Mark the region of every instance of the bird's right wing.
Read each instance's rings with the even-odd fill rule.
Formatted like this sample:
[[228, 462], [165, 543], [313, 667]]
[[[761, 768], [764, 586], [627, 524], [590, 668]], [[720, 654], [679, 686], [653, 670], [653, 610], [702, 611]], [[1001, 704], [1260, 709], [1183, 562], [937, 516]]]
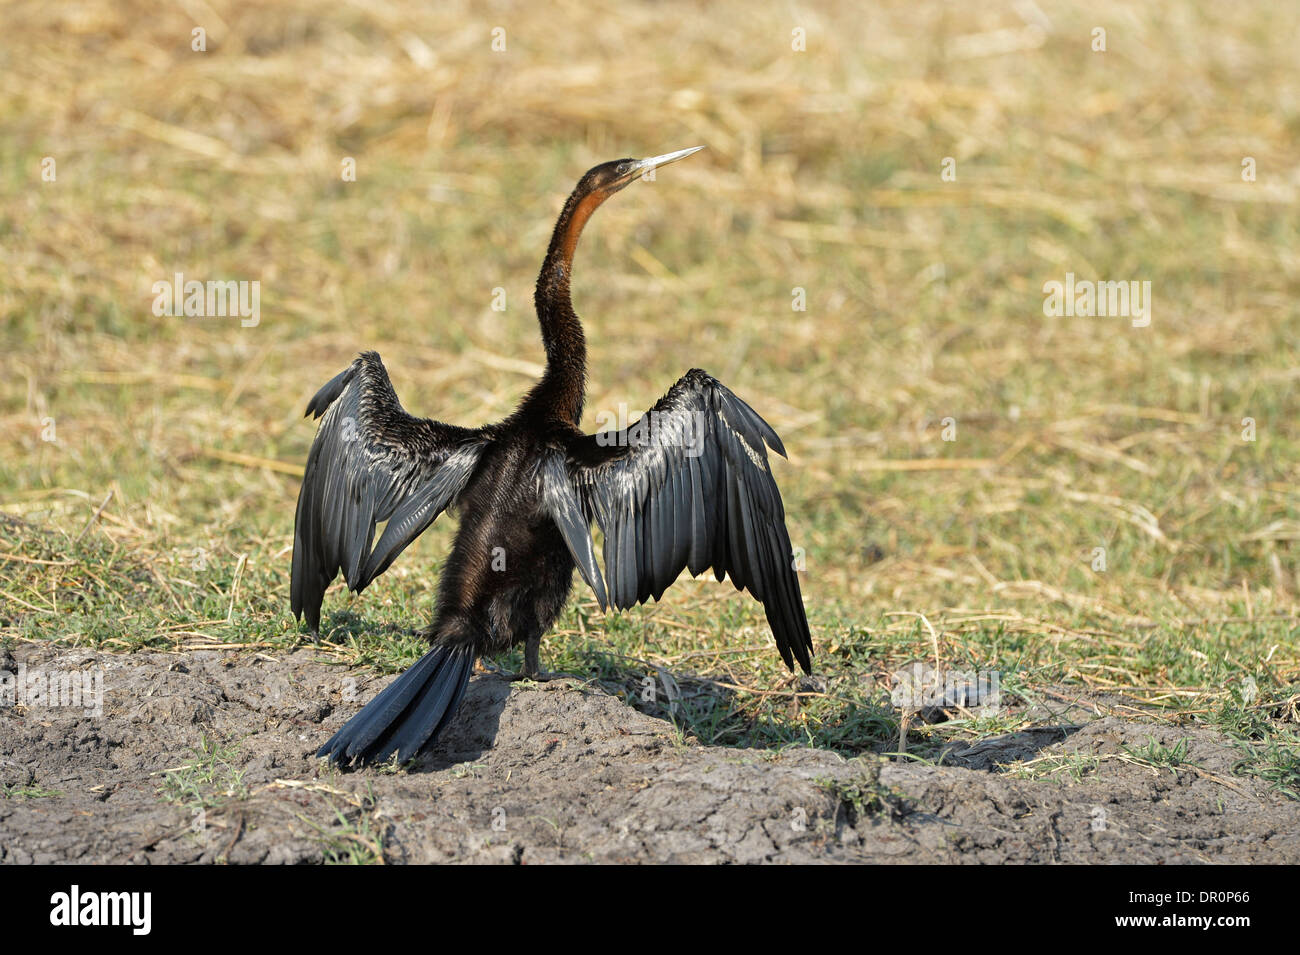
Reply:
[[750, 591], [763, 605], [781, 657], [792, 670], [796, 661], [810, 673], [812, 646], [779, 491], [769, 467], [766, 445], [784, 456], [784, 449], [775, 431], [741, 399], [705, 372], [695, 369], [678, 381], [650, 412], [622, 431], [571, 437], [564, 452], [551, 453], [540, 474], [547, 510], [558, 526], [581, 573], [604, 606], [607, 590], [594, 557], [589, 525], [593, 517], [604, 534], [604, 559], [609, 603], [621, 609], [662, 595], [685, 567], [695, 576], [712, 567], [718, 580], [727, 574], [735, 586]]
[[[485, 432], [409, 416], [400, 405], [378, 353], [366, 352], [320, 390], [307, 406], [307, 414], [323, 417], [308, 458], [297, 506], [290, 600], [295, 617], [305, 616], [313, 632], [318, 632], [321, 603], [325, 590], [341, 569], [350, 590], [359, 592], [386, 570], [399, 553], [455, 501], [471, 475], [491, 435]], [[377, 524], [387, 521], [384, 531], [372, 550]]]

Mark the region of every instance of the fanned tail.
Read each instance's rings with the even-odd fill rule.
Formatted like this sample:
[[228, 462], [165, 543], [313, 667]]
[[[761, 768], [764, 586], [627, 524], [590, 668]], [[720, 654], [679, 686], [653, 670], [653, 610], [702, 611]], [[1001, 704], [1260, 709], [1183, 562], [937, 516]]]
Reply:
[[467, 687], [475, 658], [474, 648], [469, 645], [439, 645], [434, 647], [365, 706], [317, 752], [317, 757], [328, 757], [331, 762], [345, 766], [355, 762], [361, 765], [382, 762], [397, 753], [399, 763], [407, 762], [432, 743], [455, 715]]

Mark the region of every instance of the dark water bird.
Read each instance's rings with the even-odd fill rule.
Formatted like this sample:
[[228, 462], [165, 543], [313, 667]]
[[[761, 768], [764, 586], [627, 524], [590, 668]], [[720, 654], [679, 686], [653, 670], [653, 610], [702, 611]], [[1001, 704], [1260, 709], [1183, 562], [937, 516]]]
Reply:
[[[323, 593], [341, 569], [350, 590], [363, 591], [442, 511], [456, 507], [460, 526], [440, 579], [435, 618], [422, 632], [432, 648], [350, 720], [317, 753], [343, 765], [410, 759], [430, 744], [454, 717], [477, 659], [524, 644], [524, 676], [539, 678], [539, 643], [566, 603], [576, 566], [602, 607], [628, 608], [663, 593], [686, 567], [695, 576], [710, 568], [761, 601], [783, 662], [810, 672], [812, 647], [778, 488], [770, 471], [765, 444], [785, 456], [779, 436], [750, 406], [705, 372], [693, 368], [642, 418], [622, 430], [589, 435], [579, 429], [585, 398], [586, 342], [570, 296], [572, 260], [583, 227], [603, 201], [650, 171], [696, 152], [698, 147], [641, 160], [625, 159], [603, 163], [586, 172], [562, 208], [536, 284], [535, 301], [546, 357], [545, 373], [506, 420], [474, 429], [413, 417], [401, 407], [378, 354], [366, 351], [318, 392], [306, 412], [322, 419], [309, 455], [297, 508], [291, 590], [292, 611], [318, 636]], [[603, 576], [593, 548], [592, 521], [604, 537]]]

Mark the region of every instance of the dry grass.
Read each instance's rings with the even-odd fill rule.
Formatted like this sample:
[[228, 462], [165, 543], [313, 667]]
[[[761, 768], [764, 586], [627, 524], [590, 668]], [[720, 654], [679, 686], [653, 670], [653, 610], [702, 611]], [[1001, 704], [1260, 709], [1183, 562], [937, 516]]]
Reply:
[[[466, 424], [506, 414], [540, 366], [530, 287], [555, 213], [577, 175], [597, 161], [706, 143], [709, 149], [603, 208], [584, 238], [574, 292], [592, 344], [591, 412], [648, 404], [691, 364], [717, 373], [775, 424], [792, 454], [781, 472], [794, 540], [807, 551], [806, 594], [824, 664], [831, 676], [929, 654], [929, 634], [898, 610], [927, 613], [949, 662], [1023, 670], [1029, 683], [1063, 679], [1179, 708], [1206, 710], [1247, 674], [1284, 700], [1297, 676], [1300, 247], [1300, 90], [1293, 49], [1300, 13], [1273, 5], [1006, 3], [969, 11], [953, 4], [824, 4], [815, 12], [737, 4], [497, 5], [488, 14], [466, 4], [191, 3], [9, 4], [0, 70], [0, 312], [8, 346], [0, 357], [0, 509], [76, 538], [111, 489], [114, 496], [76, 547], [14, 530], [0, 556], [7, 632], [144, 645], [283, 640], [293, 499], [312, 429], [299, 418], [306, 398], [364, 346], [381, 350], [409, 409]], [[661, 607], [607, 622], [584, 601], [568, 616], [561, 647], [609, 640], [619, 652], [766, 687], [776, 679], [759, 614], [718, 587], [682, 584]], [[449, 535], [439, 526], [340, 625], [354, 659], [365, 631], [428, 613], [428, 578]], [[261, 281], [261, 324], [153, 316], [151, 285], [180, 271], [192, 278]], [[1042, 284], [1065, 276], [1152, 282], [1153, 320], [1044, 317]], [[104, 582], [77, 623], [65, 611], [96, 573]], [[1092, 27], [1107, 28], [1107, 52], [1090, 50]], [[190, 50], [195, 25], [207, 29], [207, 53]], [[1241, 157], [1254, 157], [1259, 180], [1242, 182]], [[357, 182], [340, 180], [343, 157], [356, 158]], [[943, 157], [956, 159], [956, 182], [940, 179]], [[793, 28], [807, 31], [807, 51], [791, 51]], [[45, 156], [57, 162], [57, 181], [40, 180]], [[806, 290], [807, 311], [791, 311], [793, 288]], [[491, 50], [493, 27], [505, 28], [506, 51]], [[492, 311], [493, 289], [506, 290], [507, 311]]]

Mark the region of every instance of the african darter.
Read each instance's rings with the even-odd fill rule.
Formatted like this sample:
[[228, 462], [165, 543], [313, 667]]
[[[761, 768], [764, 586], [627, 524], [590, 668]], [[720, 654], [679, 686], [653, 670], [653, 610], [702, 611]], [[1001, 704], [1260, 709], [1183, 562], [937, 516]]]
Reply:
[[[291, 589], [292, 611], [318, 636], [323, 592], [341, 569], [349, 589], [360, 593], [442, 512], [455, 506], [461, 517], [454, 545], [441, 574], [434, 622], [422, 631], [432, 648], [353, 717], [318, 752], [341, 764], [408, 760], [427, 748], [456, 714], [476, 659], [524, 644], [524, 676], [539, 676], [539, 642], [566, 604], [575, 565], [601, 605], [623, 609], [662, 595], [685, 567], [695, 576], [710, 568], [760, 600], [784, 663], [809, 671], [812, 647], [778, 489], [770, 470], [765, 444], [785, 456], [778, 434], [743, 401], [704, 371], [692, 369], [641, 419], [620, 431], [588, 435], [579, 429], [585, 394], [586, 342], [570, 296], [572, 260], [583, 226], [605, 200], [648, 172], [698, 151], [698, 147], [647, 159], [607, 161], [585, 173], [563, 207], [537, 281], [534, 299], [547, 360], [541, 379], [506, 420], [474, 429], [409, 416], [400, 405], [378, 353], [365, 352], [312, 398], [306, 413], [323, 419], [310, 451], [297, 507]], [[604, 577], [594, 555], [591, 522], [603, 532]]]

